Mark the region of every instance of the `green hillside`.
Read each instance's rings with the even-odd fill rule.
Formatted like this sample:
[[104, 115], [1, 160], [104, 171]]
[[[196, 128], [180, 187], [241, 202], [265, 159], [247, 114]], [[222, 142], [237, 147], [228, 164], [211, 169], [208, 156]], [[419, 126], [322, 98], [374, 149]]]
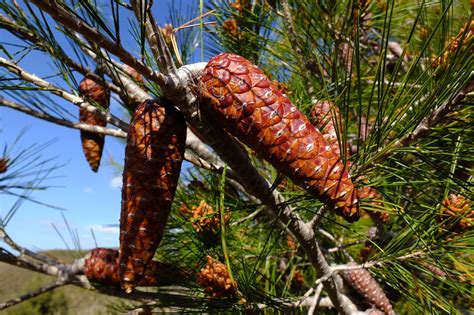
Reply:
[[[124, 300], [88, 291], [84, 289], [70, 285], [53, 290], [0, 312], [0, 314], [13, 314], [17, 315], [28, 314], [79, 314], [83, 315], [94, 314], [109, 314], [114, 312], [107, 306], [111, 304], [123, 303]], [[4, 302], [38, 288], [54, 280], [54, 278], [49, 276], [26, 270], [0, 262], [0, 301]], [[49, 251], [43, 254], [51, 256], [63, 262], [70, 262], [76, 257], [81, 257], [83, 253], [67, 251]]]

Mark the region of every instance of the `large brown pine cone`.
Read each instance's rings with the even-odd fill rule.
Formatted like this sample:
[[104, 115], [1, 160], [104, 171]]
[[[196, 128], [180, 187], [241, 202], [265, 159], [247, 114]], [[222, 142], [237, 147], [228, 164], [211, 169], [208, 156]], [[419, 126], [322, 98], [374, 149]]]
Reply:
[[182, 116], [172, 106], [162, 105], [152, 100], [147, 100], [140, 105], [135, 112], [130, 127], [125, 154], [125, 162], [123, 175], [122, 206], [120, 224], [120, 275], [122, 287], [129, 293], [140, 282], [161, 240], [175, 193], [184, 154], [186, 134], [186, 124]]
[[217, 297], [230, 296], [235, 295], [237, 286], [231, 279], [226, 265], [220, 262], [209, 256], [207, 256], [207, 263], [205, 267], [198, 273], [197, 278], [197, 282], [200, 286], [204, 288], [204, 292], [212, 297]]
[[[343, 278], [361, 295], [369, 302], [388, 315], [395, 314], [391, 304], [385, 293], [378, 283], [366, 269], [356, 269], [352, 270], [348, 270], [342, 273]], [[350, 266], [357, 265], [354, 263], [349, 263]]]
[[[86, 131], [80, 131], [83, 151], [92, 171], [97, 172], [100, 164], [104, 145], [104, 135]], [[89, 102], [94, 105], [96, 105], [105, 110], [109, 109], [110, 94], [104, 85], [95, 81], [91, 78], [86, 76], [81, 82], [79, 88], [80, 94]], [[80, 110], [80, 122], [95, 126], [106, 127], [106, 121], [82, 108]]]
[[[85, 260], [84, 269], [84, 273], [89, 280], [89, 281], [96, 282], [107, 285], [120, 286], [119, 267], [119, 254], [118, 250], [106, 248], [94, 248], [88, 255]], [[171, 264], [164, 263], [156, 261], [150, 261], [143, 277], [138, 285], [141, 286], [163, 286], [180, 283], [183, 278], [185, 273]]]
[[[322, 132], [323, 136], [330, 145], [334, 152], [340, 155], [341, 151], [338, 139], [338, 134], [340, 134], [344, 127], [344, 121], [340, 114], [339, 109], [331, 101], [320, 101], [315, 103], [311, 111], [311, 119], [313, 124]], [[389, 213], [377, 210], [384, 206], [382, 196], [378, 190], [374, 187], [368, 186], [357, 187], [357, 198], [371, 207], [364, 209], [375, 222], [387, 224], [390, 220]], [[346, 156], [349, 152], [349, 148], [346, 144]], [[365, 180], [363, 181], [366, 183], [369, 181]]]
[[310, 122], [291, 102], [286, 95], [282, 94], [268, 79], [260, 69], [241, 56], [227, 53], [222, 53], [212, 58], [207, 65], [200, 81], [200, 98], [202, 106], [209, 108], [224, 128], [267, 160], [281, 172], [331, 206], [340, 215], [350, 222], [355, 221], [359, 218], [358, 202], [355, 189], [344, 165], [320, 132]]

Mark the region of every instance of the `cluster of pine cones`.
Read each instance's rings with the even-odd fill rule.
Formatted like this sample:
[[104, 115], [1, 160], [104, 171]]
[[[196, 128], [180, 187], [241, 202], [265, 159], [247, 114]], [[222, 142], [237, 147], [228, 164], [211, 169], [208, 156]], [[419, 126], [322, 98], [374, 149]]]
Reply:
[[197, 282], [200, 286], [204, 288], [204, 292], [214, 298], [228, 296], [232, 296], [236, 294], [237, 285], [231, 278], [226, 265], [207, 255], [207, 263], [205, 267], [200, 271], [197, 277]]

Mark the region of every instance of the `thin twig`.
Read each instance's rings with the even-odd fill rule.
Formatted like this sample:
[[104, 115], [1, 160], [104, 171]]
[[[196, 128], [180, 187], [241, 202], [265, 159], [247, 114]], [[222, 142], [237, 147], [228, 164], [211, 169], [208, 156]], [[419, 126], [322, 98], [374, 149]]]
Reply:
[[149, 79], [161, 85], [166, 86], [170, 81], [162, 74], [154, 71], [145, 65], [127, 51], [120, 45], [110, 40], [102, 34], [95, 28], [89, 26], [85, 21], [81, 20], [76, 16], [67, 10], [57, 2], [52, 0], [31, 0], [36, 6], [53, 17], [57, 21], [66, 27], [83, 35], [84, 37], [92, 40], [100, 46], [116, 56], [124, 63], [135, 69]]
[[6, 99], [0, 96], [0, 106], [8, 107], [34, 117], [40, 119], [59, 125], [69, 128], [76, 129], [99, 134], [108, 135], [120, 138], [127, 138], [127, 133], [121, 130], [117, 129], [113, 129], [82, 123], [73, 122], [68, 120], [58, 118], [45, 113], [36, 111], [15, 102]]
[[166, 75], [175, 74], [177, 70], [172, 57], [161, 32], [156, 24], [156, 23], [151, 12], [151, 7], [145, 7], [146, 1], [140, 0], [132, 0], [131, 2], [135, 15], [141, 26], [143, 26], [147, 40], [161, 72]]
[[18, 76], [22, 79], [39, 87], [44, 91], [48, 91], [80, 107], [110, 123], [116, 126], [124, 131], [128, 131], [128, 124], [109, 113], [104, 113], [103, 111], [87, 102], [82, 98], [66, 91], [44, 80], [39, 77], [24, 70], [13, 62], [0, 57], [0, 65]]
[[15, 298], [3, 303], [0, 303], [0, 310], [10, 307], [30, 299], [57, 288], [66, 285], [70, 283], [71, 282], [63, 279], [61, 279], [52, 282], [36, 290], [27, 293], [19, 297]]
[[[57, 58], [66, 64], [73, 69], [77, 71], [85, 76], [91, 77], [94, 81], [102, 83], [106, 85], [109, 90], [115, 93], [120, 94], [120, 88], [114, 84], [104, 79], [98, 75], [92, 70], [78, 63], [74, 60], [65, 54], [60, 51], [59, 52], [49, 45], [49, 43], [27, 29], [18, 25], [13, 21], [1, 15], [0, 16], [0, 28], [6, 29], [8, 31], [19, 38], [30, 42], [34, 44], [38, 49], [48, 53], [54, 58]], [[58, 55], [53, 55], [51, 52], [58, 53]]]

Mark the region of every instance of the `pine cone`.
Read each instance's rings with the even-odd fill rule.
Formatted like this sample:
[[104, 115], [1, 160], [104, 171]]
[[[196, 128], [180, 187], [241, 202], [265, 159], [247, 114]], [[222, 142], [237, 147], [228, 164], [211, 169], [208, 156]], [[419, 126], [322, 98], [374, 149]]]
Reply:
[[[85, 260], [84, 273], [90, 281], [107, 285], [120, 286], [119, 267], [119, 254], [118, 250], [103, 248], [96, 248], [91, 251]], [[164, 286], [179, 283], [179, 279], [183, 279], [185, 273], [172, 265], [156, 261], [150, 261], [143, 277], [138, 285], [141, 286]]]
[[134, 286], [139, 283], [161, 240], [174, 196], [184, 155], [186, 132], [186, 124], [181, 115], [171, 106], [163, 106], [152, 100], [147, 100], [140, 105], [135, 112], [130, 127], [125, 154], [122, 195], [122, 205], [120, 225], [120, 275], [122, 286], [127, 292], [131, 292]]
[[211, 58], [200, 81], [201, 104], [206, 108], [210, 108], [224, 128], [272, 164], [281, 172], [334, 208], [336, 212], [350, 222], [355, 221], [359, 218], [358, 203], [355, 190], [343, 163], [322, 135], [290, 101], [287, 96], [274, 87], [261, 70], [244, 58], [234, 54], [224, 53]]
[[9, 159], [5, 157], [1, 157], [0, 160], [0, 174], [4, 173], [8, 170], [9, 160]]
[[[366, 269], [356, 269], [352, 270], [348, 270], [342, 273], [343, 278], [361, 295], [369, 302], [388, 315], [395, 314], [393, 310], [392, 306], [389, 300], [386, 296], [383, 290], [380, 286], [372, 276]], [[352, 266], [357, 265], [354, 263], [350, 263], [347, 265]]]
[[[344, 121], [341, 116], [339, 110], [335, 105], [328, 101], [320, 101], [315, 103], [311, 111], [312, 124], [322, 131], [323, 136], [337, 154], [341, 154], [338, 138], [338, 132], [340, 133], [344, 127]], [[360, 200], [365, 199], [368, 205], [374, 208], [381, 208], [385, 205], [382, 200], [382, 196], [378, 190], [373, 187], [366, 186], [357, 188], [357, 198]], [[388, 213], [375, 210], [376, 209], [364, 209], [374, 221], [386, 224], [390, 221], [390, 217]], [[346, 144], [346, 155], [349, 151], [349, 148]], [[366, 179], [363, 182], [368, 183]]]
[[[458, 232], [472, 228], [474, 224], [474, 211], [471, 207], [471, 201], [461, 194], [457, 195], [451, 193], [448, 197], [443, 200], [441, 209], [441, 213], [438, 219], [439, 221], [443, 221], [443, 227], [454, 231]], [[453, 227], [452, 225], [453, 221], [457, 223]]]
[[205, 267], [198, 273], [197, 278], [197, 284], [204, 288], [204, 292], [214, 298], [218, 297], [229, 296], [234, 296], [236, 293], [237, 284], [231, 280], [226, 265], [216, 260], [209, 256], [207, 256], [207, 263]]
[[[104, 135], [86, 131], [80, 131], [83, 151], [92, 171], [97, 172], [100, 164], [104, 145]], [[106, 110], [109, 108], [110, 96], [109, 92], [103, 84], [95, 81], [91, 78], [86, 76], [81, 82], [79, 88], [80, 94], [88, 101], [99, 106], [102, 109]], [[95, 126], [106, 127], [106, 121], [82, 108], [80, 110], [80, 122]]]
[[[216, 234], [220, 229], [221, 222], [221, 218], [219, 213], [214, 211], [212, 207], [206, 203], [203, 199], [198, 206], [192, 206], [192, 214], [193, 220], [192, 225], [197, 232], [203, 235], [212, 234]], [[225, 224], [227, 224], [230, 218], [230, 213], [225, 213], [224, 218]]]

